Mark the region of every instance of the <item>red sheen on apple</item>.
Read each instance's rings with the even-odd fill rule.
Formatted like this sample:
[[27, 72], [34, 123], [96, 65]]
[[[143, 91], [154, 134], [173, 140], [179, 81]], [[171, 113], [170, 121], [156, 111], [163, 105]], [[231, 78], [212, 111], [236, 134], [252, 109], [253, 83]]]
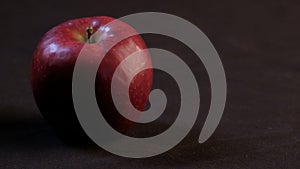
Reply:
[[[74, 109], [72, 97], [72, 76], [76, 60], [80, 52], [84, 45], [95, 45], [93, 44], [85, 44], [90, 42], [89, 38], [91, 34], [99, 29], [106, 30], [102, 35], [100, 31], [101, 40], [97, 44], [104, 46], [109, 43], [114, 42], [114, 39], [134, 29], [124, 22], [118, 21], [116, 24], [106, 25], [116, 19], [104, 16], [98, 17], [92, 17], [76, 19], [65, 22], [55, 27], [45, 34], [37, 46], [33, 56], [31, 71], [31, 80], [34, 97], [37, 105], [44, 118], [51, 124], [61, 138], [70, 143], [77, 143], [88, 138], [79, 123]], [[95, 92], [98, 105], [106, 121], [114, 128], [120, 132], [125, 133], [134, 123], [119, 114], [114, 105], [111, 94], [111, 82], [114, 72], [119, 64], [127, 57], [131, 54], [147, 48], [144, 41], [141, 36], [137, 34], [123, 40], [115, 45], [105, 56], [98, 69], [95, 82]], [[152, 85], [153, 72], [150, 68], [137, 74], [131, 82], [130, 86], [129, 95], [132, 103], [137, 109], [142, 110], [145, 108]], [[146, 53], [141, 54], [140, 58], [130, 66], [144, 65], [147, 66], [152, 65], [150, 56], [147, 51]], [[117, 78], [126, 78], [126, 74], [125, 76]]]

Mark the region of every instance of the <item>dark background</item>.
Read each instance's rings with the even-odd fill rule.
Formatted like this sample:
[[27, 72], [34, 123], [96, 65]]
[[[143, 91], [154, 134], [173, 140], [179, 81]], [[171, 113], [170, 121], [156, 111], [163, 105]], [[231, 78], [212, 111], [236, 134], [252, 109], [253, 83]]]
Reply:
[[[248, 1], [235, 0], [219, 1], [215, 0], [179, 1], [160, 1], [156, 0], [146, 1], [137, 0], [131, 1], [105, 1], [95, 0], [77, 1], [55, 0], [48, 1], [32, 0], [22, 1], [11, 0], [0, 2], [0, 16], [1, 20], [0, 35], [1, 42], [0, 59], [0, 165], [0, 169], [13, 168], [144, 168], [284, 168], [300, 168], [300, 87], [300, 11], [300, 1], [278, 0], [270, 0]], [[187, 47], [172, 39], [164, 37], [148, 35], [144, 36], [147, 44], [151, 47], [159, 47], [173, 51], [185, 60], [191, 66], [199, 82], [201, 94], [201, 109], [197, 123], [184, 141], [174, 148], [166, 153], [155, 157], [144, 159], [129, 159], [116, 156], [95, 147], [71, 147], [62, 143], [41, 116], [33, 100], [29, 81], [31, 58], [35, 47], [42, 35], [54, 26], [64, 21], [75, 18], [87, 16], [105, 15], [117, 18], [128, 14], [147, 11], [153, 11], [170, 13], [185, 18], [199, 27], [210, 39], [219, 53], [224, 66], [227, 78], [228, 92], [227, 102], [224, 114], [220, 124], [213, 136], [205, 144], [198, 144], [197, 139], [206, 116], [209, 105], [210, 92], [207, 74], [200, 62], [194, 62], [195, 56]], [[147, 131], [159, 131], [171, 122], [176, 110], [171, 106], [167, 114], [151, 128], [136, 130], [147, 135]]]

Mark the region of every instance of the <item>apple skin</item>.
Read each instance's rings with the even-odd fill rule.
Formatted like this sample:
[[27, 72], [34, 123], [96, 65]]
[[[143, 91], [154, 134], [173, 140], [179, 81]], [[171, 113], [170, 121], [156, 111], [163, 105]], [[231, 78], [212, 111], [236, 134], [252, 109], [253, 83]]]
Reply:
[[[79, 123], [74, 109], [72, 97], [72, 76], [76, 60], [81, 50], [87, 41], [87, 35], [86, 28], [91, 25], [94, 30], [106, 30], [100, 34], [102, 40], [97, 44], [103, 46], [113, 42], [115, 38], [127, 33], [135, 30], [127, 24], [117, 20], [117, 24], [111, 25], [109, 28], [106, 24], [116, 19], [104, 16], [98, 16], [96, 17], [90, 17], [71, 20], [63, 23], [55, 27], [45, 34], [37, 46], [33, 56], [31, 71], [31, 81], [34, 98], [39, 109], [44, 118], [53, 126], [59, 137], [68, 143], [81, 143], [89, 140], [86, 134]], [[111, 82], [114, 72], [121, 61], [131, 54], [140, 50], [147, 49], [143, 39], [140, 35], [135, 35], [123, 40], [114, 46], [105, 56], [100, 65], [96, 75], [95, 88], [97, 102], [102, 113], [107, 122], [115, 129], [124, 134], [135, 123], [121, 116], [114, 106], [111, 94]], [[129, 96], [133, 106], [140, 110], [145, 108], [152, 85], [153, 72], [150, 68], [136, 75], [130, 84]], [[124, 69], [125, 77], [116, 77], [120, 79], [126, 78], [126, 73], [133, 67], [139, 65], [152, 66], [151, 57], [147, 51], [129, 67]], [[90, 46], [96, 44], [86, 44]]]

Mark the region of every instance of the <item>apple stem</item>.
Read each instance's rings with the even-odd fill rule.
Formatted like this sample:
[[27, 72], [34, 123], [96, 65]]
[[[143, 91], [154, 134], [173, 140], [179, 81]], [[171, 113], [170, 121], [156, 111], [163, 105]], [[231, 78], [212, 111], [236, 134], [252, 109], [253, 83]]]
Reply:
[[92, 26], [88, 26], [86, 29], [87, 35], [87, 42], [90, 43], [91, 43], [91, 39], [90, 39], [93, 32], [93, 27]]

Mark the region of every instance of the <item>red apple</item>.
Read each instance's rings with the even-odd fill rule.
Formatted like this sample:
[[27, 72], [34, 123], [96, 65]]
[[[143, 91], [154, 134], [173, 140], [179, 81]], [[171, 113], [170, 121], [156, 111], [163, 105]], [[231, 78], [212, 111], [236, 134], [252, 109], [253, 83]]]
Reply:
[[[98, 45], [104, 46], [114, 41], [114, 39], [134, 29], [125, 23], [120, 21], [110, 26], [105, 25], [116, 19], [104, 16], [99, 17], [93, 17], [76, 19], [65, 22], [55, 27], [45, 34], [37, 46], [32, 60], [31, 79], [32, 87], [35, 100], [40, 111], [44, 117], [54, 128], [57, 132], [65, 141], [74, 142], [87, 138], [85, 133], [81, 127], [78, 120], [73, 106], [72, 95], [72, 76], [76, 60], [80, 52], [84, 45], [93, 45], [91, 44], [86, 44], [89, 40], [90, 35], [100, 29], [105, 30]], [[135, 35], [123, 40], [115, 45], [106, 55], [99, 67], [96, 78], [95, 85], [95, 90], [98, 104], [105, 119], [112, 127], [121, 132], [126, 132], [133, 123], [118, 113], [113, 103], [111, 95], [111, 81], [115, 70], [122, 60], [131, 54], [140, 50], [146, 49], [146, 45], [140, 35]], [[145, 108], [151, 88], [153, 74], [152, 70], [148, 69], [135, 76], [130, 85], [129, 95], [132, 103], [137, 109], [142, 110]], [[136, 66], [141, 64], [147, 66], [152, 66], [151, 59], [149, 53], [143, 53], [137, 61], [131, 66]], [[125, 69], [125, 74], [127, 69], [132, 69], [129, 67]], [[126, 75], [119, 78], [126, 78]]]

